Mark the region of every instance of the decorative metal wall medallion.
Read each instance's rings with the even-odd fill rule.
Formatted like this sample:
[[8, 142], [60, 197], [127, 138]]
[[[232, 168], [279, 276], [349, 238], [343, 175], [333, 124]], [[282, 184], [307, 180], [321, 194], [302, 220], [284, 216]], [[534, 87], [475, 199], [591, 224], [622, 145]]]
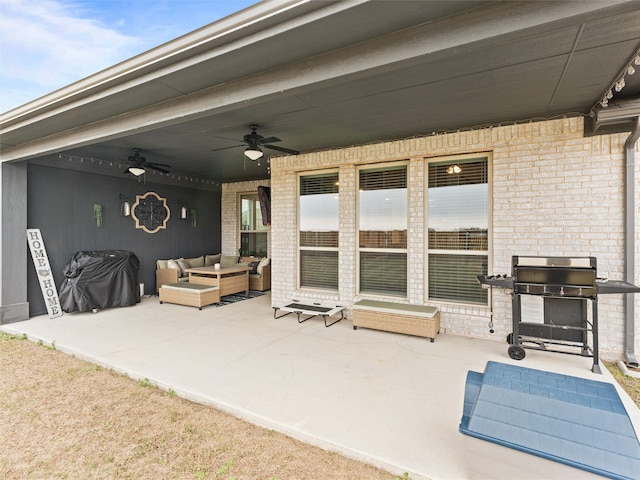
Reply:
[[170, 216], [170, 210], [166, 202], [166, 199], [161, 197], [154, 192], [148, 192], [143, 195], [136, 195], [136, 200], [131, 209], [131, 216], [135, 219], [136, 228], [142, 229], [146, 232], [151, 234], [156, 233], [161, 229], [165, 229]]

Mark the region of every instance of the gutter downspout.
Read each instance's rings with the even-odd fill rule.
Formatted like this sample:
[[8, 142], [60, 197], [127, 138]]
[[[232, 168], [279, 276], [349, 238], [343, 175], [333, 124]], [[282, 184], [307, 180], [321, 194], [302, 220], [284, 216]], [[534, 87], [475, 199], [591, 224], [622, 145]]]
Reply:
[[[625, 280], [630, 283], [635, 284], [636, 268], [635, 239], [636, 235], [635, 228], [635, 217], [636, 213], [635, 202], [635, 155], [636, 143], [640, 137], [640, 116], [636, 116], [634, 120], [634, 126], [632, 131], [625, 143], [625, 209]], [[634, 295], [630, 293], [623, 295], [625, 318], [624, 361], [628, 366], [638, 368], [638, 363], [634, 352], [635, 346], [635, 302]]]

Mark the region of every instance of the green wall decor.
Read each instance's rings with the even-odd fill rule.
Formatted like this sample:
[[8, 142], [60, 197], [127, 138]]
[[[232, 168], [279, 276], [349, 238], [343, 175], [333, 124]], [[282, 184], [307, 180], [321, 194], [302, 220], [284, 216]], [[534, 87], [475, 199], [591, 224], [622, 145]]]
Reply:
[[102, 226], [103, 206], [99, 203], [94, 203], [93, 206], [93, 210], [94, 218], [96, 221], [97, 228], [103, 227]]

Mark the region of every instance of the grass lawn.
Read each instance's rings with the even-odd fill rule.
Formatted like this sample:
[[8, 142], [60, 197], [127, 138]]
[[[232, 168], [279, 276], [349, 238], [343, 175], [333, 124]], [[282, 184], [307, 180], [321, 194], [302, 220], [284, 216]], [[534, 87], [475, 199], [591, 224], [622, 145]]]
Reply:
[[603, 362], [608, 369], [612, 374], [616, 380], [623, 388], [636, 405], [640, 408], [640, 379], [630, 376], [624, 374], [615, 363], [607, 362]]
[[178, 397], [172, 392], [164, 392], [148, 381], [137, 381], [47, 347], [0, 332], [0, 446], [0, 479], [37, 479], [209, 479], [213, 480], [250, 479], [278, 480], [293, 479], [347, 479], [394, 480], [394, 475], [371, 466], [307, 444], [271, 430], [259, 427], [211, 407], [200, 405]]

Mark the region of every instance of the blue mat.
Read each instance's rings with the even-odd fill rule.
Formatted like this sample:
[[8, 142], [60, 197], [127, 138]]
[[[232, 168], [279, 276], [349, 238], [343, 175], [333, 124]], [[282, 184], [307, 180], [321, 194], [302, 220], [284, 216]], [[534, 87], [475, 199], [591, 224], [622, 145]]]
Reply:
[[636, 479], [640, 477], [640, 445], [632, 424], [614, 386], [609, 383], [563, 375], [489, 361], [483, 374], [470, 371], [467, 377], [462, 419], [459, 428], [461, 433], [540, 457], [555, 461], [612, 479]]

